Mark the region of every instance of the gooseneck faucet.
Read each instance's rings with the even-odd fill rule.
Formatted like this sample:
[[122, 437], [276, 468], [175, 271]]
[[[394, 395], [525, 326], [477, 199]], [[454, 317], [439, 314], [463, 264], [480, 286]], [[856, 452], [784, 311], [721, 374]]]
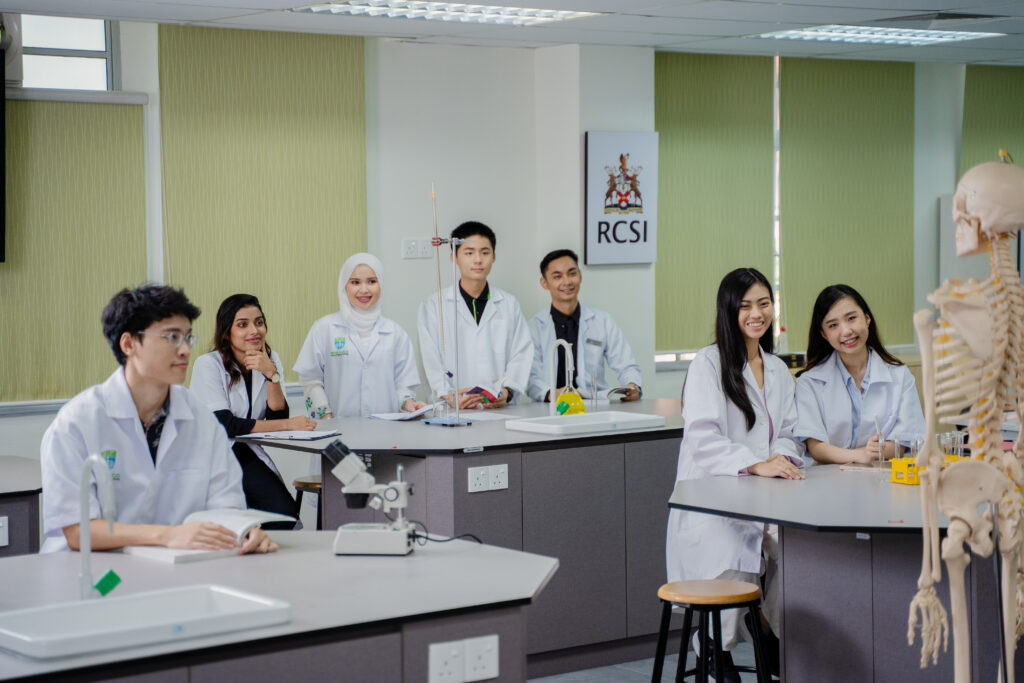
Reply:
[[571, 344], [565, 340], [560, 339], [556, 339], [554, 344], [551, 346], [549, 380], [550, 391], [549, 396], [550, 400], [549, 415], [557, 415], [556, 381], [557, 365], [557, 350], [559, 346], [564, 347], [566, 360], [565, 367], [566, 373], [564, 387], [569, 387], [573, 376], [574, 364]]
[[80, 590], [80, 598], [85, 599], [100, 597], [100, 593], [93, 586], [91, 567], [91, 536], [90, 493], [91, 475], [95, 474], [102, 513], [108, 523], [109, 533], [113, 535], [116, 510], [112, 474], [104, 458], [97, 454], [91, 454], [83, 462], [80, 479], [80, 508], [79, 547], [81, 558], [81, 567], [79, 576]]

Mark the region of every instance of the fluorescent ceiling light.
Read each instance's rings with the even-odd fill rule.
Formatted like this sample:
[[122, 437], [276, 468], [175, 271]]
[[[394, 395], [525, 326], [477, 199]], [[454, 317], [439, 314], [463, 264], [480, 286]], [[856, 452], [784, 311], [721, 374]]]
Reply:
[[920, 46], [1002, 36], [1006, 34], [1001, 33], [908, 29], [860, 26], [826, 25], [795, 30], [787, 30], [748, 36], [750, 38], [831, 42], [878, 44], [909, 46]]
[[399, 18], [507, 25], [536, 25], [584, 17], [597, 16], [602, 13], [453, 3], [416, 0], [337, 0], [326, 3], [294, 8], [295, 12], [324, 13], [389, 18]]

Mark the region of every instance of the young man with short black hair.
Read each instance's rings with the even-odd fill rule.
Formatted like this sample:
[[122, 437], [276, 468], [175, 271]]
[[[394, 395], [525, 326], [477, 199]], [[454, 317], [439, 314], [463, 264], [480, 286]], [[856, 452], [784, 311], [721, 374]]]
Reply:
[[[132, 545], [159, 545], [173, 548], [222, 549], [236, 547], [234, 533], [213, 523], [181, 523], [188, 514], [205, 509], [245, 507], [241, 472], [223, 429], [211, 412], [183, 387], [194, 340], [192, 321], [201, 313], [178, 288], [149, 284], [116, 293], [102, 313], [103, 332], [120, 366], [103, 384], [93, 386], [74, 397], [60, 410], [42, 439], [41, 456], [44, 495], [43, 522], [45, 537], [41, 553], [80, 548], [79, 479], [86, 457], [113, 450], [107, 460], [113, 480], [117, 512], [113, 535], [102, 518], [102, 507], [94, 485], [91, 495], [91, 542], [93, 549], [112, 549]], [[251, 530], [238, 552], [271, 552], [278, 548], [259, 528]]]
[[[565, 340], [572, 346], [574, 361], [573, 384], [584, 398], [607, 398], [609, 389], [604, 377], [606, 363], [617, 375], [619, 384], [630, 388], [621, 400], [634, 401], [641, 397], [641, 372], [625, 336], [607, 313], [580, 303], [579, 294], [582, 278], [576, 253], [569, 249], [551, 251], [542, 259], [540, 284], [551, 296], [551, 306], [530, 319], [529, 326], [535, 349], [527, 393], [536, 401], [552, 400], [549, 394], [551, 348], [557, 339]], [[556, 374], [555, 398], [565, 390], [565, 351], [559, 347]]]
[[[496, 237], [491, 228], [479, 221], [464, 222], [452, 231], [451, 236], [456, 241], [454, 257], [461, 275], [458, 285], [458, 297], [452, 286], [421, 303], [418, 318], [419, 344], [425, 371], [434, 397], [450, 396], [454, 375], [455, 340], [452, 321], [452, 308], [458, 313], [459, 386], [460, 409], [493, 408], [516, 402], [527, 386], [533, 354], [529, 331], [517, 300], [510, 294], [488, 284], [488, 277], [495, 260]], [[438, 299], [442, 294], [444, 339], [442, 343]], [[478, 386], [497, 394], [470, 393]]]

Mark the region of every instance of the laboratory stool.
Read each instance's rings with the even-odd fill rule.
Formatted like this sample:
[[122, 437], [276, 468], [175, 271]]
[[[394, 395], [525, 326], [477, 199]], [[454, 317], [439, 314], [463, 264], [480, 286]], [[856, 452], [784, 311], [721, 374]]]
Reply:
[[[673, 604], [685, 606], [684, 619], [676, 681], [683, 681], [685, 676], [694, 673], [699, 681], [708, 682], [710, 664], [714, 663], [716, 681], [722, 681], [722, 664], [720, 655], [722, 651], [720, 613], [724, 609], [747, 608], [752, 624], [756, 668], [737, 666], [737, 671], [756, 672], [758, 683], [768, 683], [770, 679], [762, 646], [762, 637], [759, 610], [762, 589], [755, 584], [733, 580], [716, 579], [672, 582], [662, 585], [657, 592], [663, 604], [663, 608], [652, 681], [660, 683], [661, 679], [671, 615]], [[695, 611], [699, 618], [699, 650], [696, 668], [685, 672], [686, 653], [691, 633], [692, 618]], [[713, 644], [709, 636], [709, 630], [713, 630]]]
[[322, 514], [323, 510], [322, 483], [321, 475], [308, 475], [310, 476], [300, 477], [293, 480], [293, 486], [296, 490], [297, 511], [301, 512], [302, 498], [304, 493], [308, 493], [317, 495], [316, 530], [322, 530]]

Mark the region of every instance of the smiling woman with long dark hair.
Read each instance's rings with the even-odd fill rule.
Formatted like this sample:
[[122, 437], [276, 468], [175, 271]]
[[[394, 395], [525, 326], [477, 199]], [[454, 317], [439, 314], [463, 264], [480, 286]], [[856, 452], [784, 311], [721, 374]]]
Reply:
[[[224, 427], [230, 439], [245, 434], [282, 430], [312, 430], [317, 423], [304, 416], [290, 417], [282, 386], [283, 367], [277, 353], [272, 350], [266, 340], [267, 324], [260, 302], [254, 295], [236, 294], [224, 300], [218, 309], [212, 350], [195, 361], [190, 388], [214, 413]], [[260, 445], [233, 442], [232, 447], [243, 472], [243, 486], [248, 507], [294, 516], [298, 514], [296, 504], [272, 460]]]
[[[752, 474], [757, 476], [803, 479], [801, 449], [792, 432], [796, 419], [792, 378], [785, 363], [771, 353], [774, 298], [771, 285], [762, 273], [750, 267], [730, 271], [722, 280], [717, 295], [715, 343], [700, 350], [690, 364], [684, 384], [684, 434], [679, 453], [677, 480]], [[767, 556], [764, 616], [773, 631], [778, 632], [775, 566], [777, 535], [776, 526], [675, 509], [670, 512], [666, 545], [666, 562], [669, 581], [722, 578], [758, 583], [762, 564], [762, 548]], [[721, 613], [722, 643], [726, 652], [736, 647], [740, 634], [737, 610], [726, 610]], [[740, 681], [727, 652], [725, 660], [725, 680]], [[769, 648], [769, 660], [777, 662], [770, 652], [778, 650], [776, 640]]]
[[806, 366], [797, 376], [796, 399], [799, 418], [795, 431], [796, 436], [804, 440], [808, 451], [815, 460], [824, 463], [870, 462], [880, 457], [879, 441], [883, 438], [887, 440], [884, 458], [892, 458], [895, 453], [895, 443], [889, 439], [920, 438], [924, 434], [925, 424], [913, 377], [905, 365], [886, 350], [881, 341], [877, 323], [866, 301], [856, 289], [844, 284], [834, 284], [822, 290], [814, 305], [808, 338]]

